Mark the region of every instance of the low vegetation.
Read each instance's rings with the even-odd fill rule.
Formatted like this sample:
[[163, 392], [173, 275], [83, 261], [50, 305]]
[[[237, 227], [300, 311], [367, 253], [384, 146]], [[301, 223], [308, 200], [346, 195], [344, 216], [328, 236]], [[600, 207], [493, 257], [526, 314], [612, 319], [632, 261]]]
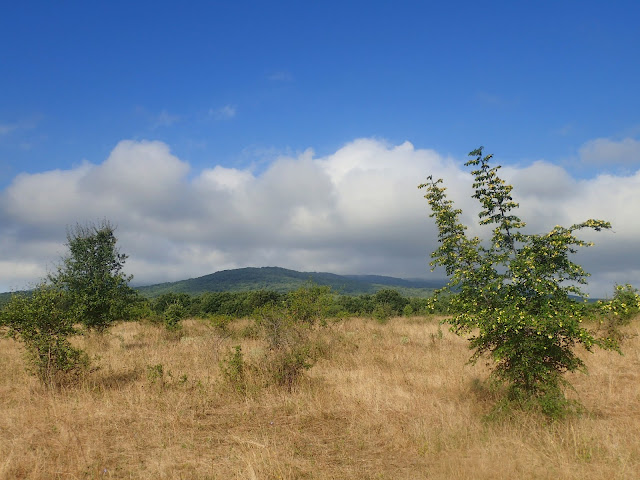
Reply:
[[170, 336], [163, 325], [146, 322], [119, 322], [104, 335], [71, 336], [71, 344], [89, 353], [93, 365], [73, 388], [47, 389], [23, 369], [23, 345], [10, 339], [0, 339], [0, 479], [132, 478], [149, 479], [178, 478], [201, 479], [511, 479], [515, 478], [564, 479], [635, 479], [640, 468], [640, 415], [638, 389], [640, 382], [640, 331], [638, 319], [620, 327], [625, 336], [625, 357], [598, 351], [585, 357], [590, 376], [568, 374], [575, 389], [567, 394], [583, 404], [584, 412], [556, 422], [533, 410], [495, 410], [494, 406], [503, 391], [485, 381], [489, 372], [485, 365], [469, 365], [466, 341], [440, 327], [441, 317], [393, 317], [383, 325], [370, 318], [329, 319], [327, 326], [310, 329], [308, 339], [322, 348], [313, 367], [306, 370], [291, 389], [272, 381], [268, 371], [259, 369], [270, 347], [251, 319], [231, 319], [222, 330], [209, 319], [184, 319], [181, 338]]
[[83, 351], [73, 346], [68, 338], [78, 333], [74, 325], [72, 316], [68, 314], [68, 299], [65, 292], [46, 285], [40, 285], [29, 295], [14, 295], [1, 313], [0, 324], [6, 326], [6, 335], [24, 344], [27, 370], [34, 375], [47, 387], [57, 386], [77, 377], [88, 365], [88, 357]]

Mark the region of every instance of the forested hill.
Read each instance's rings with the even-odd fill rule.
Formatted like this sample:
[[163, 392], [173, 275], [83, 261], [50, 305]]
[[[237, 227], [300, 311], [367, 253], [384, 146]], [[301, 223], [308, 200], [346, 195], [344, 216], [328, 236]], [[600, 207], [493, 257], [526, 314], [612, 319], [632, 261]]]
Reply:
[[317, 272], [302, 272], [276, 267], [265, 267], [257, 268], [249, 267], [222, 271], [196, 278], [141, 287], [136, 287], [144, 296], [155, 297], [167, 292], [198, 294], [206, 292], [230, 291], [272, 290], [280, 292], [292, 291], [310, 281], [318, 285], [329, 286], [337, 293], [348, 295], [371, 294], [383, 288], [393, 288], [398, 290], [405, 296], [427, 296], [432, 293], [433, 289], [441, 287], [446, 281], [406, 280], [397, 278], [371, 275], [362, 276], [358, 275], [343, 276], [331, 273]]

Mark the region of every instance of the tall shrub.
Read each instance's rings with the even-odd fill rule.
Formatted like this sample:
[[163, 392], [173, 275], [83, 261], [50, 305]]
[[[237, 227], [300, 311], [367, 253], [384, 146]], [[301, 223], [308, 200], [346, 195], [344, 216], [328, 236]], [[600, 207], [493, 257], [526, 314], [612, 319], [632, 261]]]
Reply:
[[55, 385], [72, 378], [88, 365], [88, 356], [81, 350], [73, 347], [67, 338], [75, 333], [74, 320], [66, 308], [67, 301], [65, 292], [42, 284], [30, 294], [14, 294], [0, 313], [0, 325], [7, 327], [9, 335], [25, 345], [29, 370], [34, 374], [46, 385]]
[[132, 277], [124, 274], [123, 268], [128, 255], [120, 253], [116, 245], [115, 229], [107, 220], [99, 224], [77, 225], [68, 231], [67, 238], [68, 255], [64, 258], [56, 273], [48, 276], [53, 285], [65, 291], [69, 300], [69, 308], [78, 322], [84, 324], [87, 328], [103, 331], [114, 321], [126, 317], [136, 296], [135, 291], [130, 288], [128, 284]]
[[439, 246], [432, 254], [432, 267], [443, 266], [451, 280], [444, 290], [454, 293], [450, 298], [452, 311], [456, 312], [449, 322], [457, 334], [470, 334], [470, 348], [474, 350], [472, 363], [486, 353], [494, 362], [494, 376], [507, 383], [512, 397], [530, 399], [564, 401], [563, 387], [566, 383], [562, 376], [566, 371], [586, 370], [584, 363], [575, 353], [575, 347], [580, 344], [590, 351], [593, 347], [616, 348], [615, 340], [608, 338], [598, 338], [582, 324], [584, 303], [575, 301], [571, 296], [584, 296], [579, 287], [586, 283], [587, 273], [569, 258], [578, 248], [592, 245], [576, 237], [577, 232], [584, 229], [602, 230], [611, 228], [609, 222], [591, 219], [568, 227], [556, 226], [547, 234], [528, 234], [523, 232], [524, 222], [512, 212], [518, 207], [511, 195], [512, 187], [497, 175], [500, 166], [490, 166], [491, 155], [482, 156], [482, 147], [468, 154], [474, 158], [465, 164], [472, 167], [474, 195], [481, 205], [480, 224], [494, 227], [489, 241], [482, 242], [480, 238], [466, 236], [467, 227], [458, 220], [461, 213], [447, 197], [441, 179], [435, 180], [429, 175], [428, 183], [418, 186], [426, 189], [426, 196], [439, 231]]

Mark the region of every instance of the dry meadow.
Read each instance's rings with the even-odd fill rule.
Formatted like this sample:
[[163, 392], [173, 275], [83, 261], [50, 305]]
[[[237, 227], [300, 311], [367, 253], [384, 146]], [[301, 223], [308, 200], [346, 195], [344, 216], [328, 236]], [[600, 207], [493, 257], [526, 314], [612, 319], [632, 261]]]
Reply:
[[437, 318], [395, 318], [383, 325], [369, 319], [355, 318], [334, 322], [315, 333], [326, 353], [291, 392], [251, 377], [245, 394], [238, 393], [222, 376], [219, 363], [235, 345], [241, 344], [247, 362], [259, 362], [265, 347], [259, 339], [238, 335], [248, 322], [239, 320], [232, 325], [236, 335], [223, 334], [204, 320], [185, 320], [182, 335], [169, 334], [161, 326], [137, 322], [116, 324], [106, 335], [74, 339], [91, 355], [93, 368], [78, 385], [54, 390], [44, 388], [24, 370], [23, 350], [11, 339], [0, 339], [0, 479], [455, 479], [640, 479], [640, 343], [638, 319], [625, 330], [624, 356], [601, 351], [585, 355], [590, 374], [570, 376], [576, 391], [570, 394], [584, 405], [585, 413], [552, 423], [532, 411], [489, 416], [496, 398], [481, 383], [488, 373], [485, 365], [468, 366], [469, 351], [464, 340], [439, 327]]

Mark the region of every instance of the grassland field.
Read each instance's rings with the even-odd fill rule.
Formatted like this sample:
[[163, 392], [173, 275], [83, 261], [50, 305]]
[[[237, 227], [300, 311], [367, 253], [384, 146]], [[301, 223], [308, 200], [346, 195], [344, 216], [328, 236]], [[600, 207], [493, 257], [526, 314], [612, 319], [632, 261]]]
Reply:
[[483, 384], [489, 372], [485, 364], [469, 365], [467, 342], [439, 325], [440, 317], [397, 317], [383, 325], [369, 318], [352, 318], [333, 322], [312, 332], [316, 341], [324, 344], [324, 354], [291, 391], [253, 379], [244, 395], [230, 387], [221, 372], [220, 363], [236, 345], [241, 345], [247, 362], [258, 362], [266, 347], [259, 338], [243, 335], [249, 320], [235, 320], [224, 333], [203, 319], [185, 319], [180, 335], [166, 331], [162, 326], [144, 322], [117, 323], [105, 335], [89, 335], [72, 339], [92, 357], [92, 368], [77, 385], [48, 390], [25, 371], [22, 346], [11, 339], [0, 339], [0, 479], [8, 479], [427, 479], [640, 479], [640, 318], [624, 328], [623, 356], [607, 351], [583, 352], [590, 375], [574, 374], [567, 376], [576, 389], [568, 394], [583, 404], [584, 413], [553, 422], [537, 413], [523, 411], [495, 412], [495, 394]]

